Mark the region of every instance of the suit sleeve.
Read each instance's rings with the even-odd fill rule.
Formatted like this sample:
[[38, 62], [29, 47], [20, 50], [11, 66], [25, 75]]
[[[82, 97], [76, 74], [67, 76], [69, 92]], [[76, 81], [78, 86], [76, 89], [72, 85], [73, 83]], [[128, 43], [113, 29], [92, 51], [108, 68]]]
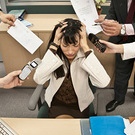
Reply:
[[109, 10], [105, 18], [106, 19], [108, 19], [117, 20], [114, 6], [114, 2], [115, 1], [111, 0], [111, 2]]
[[42, 63], [40, 64], [36, 70], [35, 74], [34, 75], [34, 81], [38, 84], [43, 84], [50, 79], [53, 72], [59, 67], [63, 64], [62, 60], [57, 56], [52, 53], [51, 50], [48, 49], [48, 50], [45, 55], [43, 59], [42, 58]]
[[[135, 23], [132, 23], [134, 30], [134, 34], [135, 32]], [[133, 19], [135, 20], [135, 18]], [[135, 16], [135, 15], [134, 14], [134, 16]], [[134, 22], [135, 22], [135, 21], [134, 21]]]

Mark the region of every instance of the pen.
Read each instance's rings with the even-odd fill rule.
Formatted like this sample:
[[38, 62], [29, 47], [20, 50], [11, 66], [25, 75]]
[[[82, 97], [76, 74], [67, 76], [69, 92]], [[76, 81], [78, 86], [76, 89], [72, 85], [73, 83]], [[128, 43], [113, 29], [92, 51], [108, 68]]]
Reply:
[[96, 23], [91, 26], [102, 25], [102, 23], [101, 23]]

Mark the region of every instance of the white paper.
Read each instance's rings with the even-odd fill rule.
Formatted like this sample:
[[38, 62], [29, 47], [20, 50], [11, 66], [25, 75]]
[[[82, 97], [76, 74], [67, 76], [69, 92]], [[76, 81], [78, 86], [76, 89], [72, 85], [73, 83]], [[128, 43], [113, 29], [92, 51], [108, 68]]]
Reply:
[[130, 125], [126, 127], [124, 131], [125, 134], [126, 132], [126, 135], [135, 135], [135, 120], [130, 124], [128, 124]]
[[130, 124], [130, 123], [129, 119], [127, 119], [123, 118], [124, 124], [125, 124], [125, 128], [127, 128]]
[[88, 35], [90, 33], [96, 34], [102, 31], [103, 30], [100, 25], [98, 25], [94, 26], [92, 25], [96, 23], [94, 22], [97, 18], [98, 20], [98, 16], [94, 1], [95, 0], [71, 0], [72, 5], [77, 15], [81, 22], [82, 22], [86, 25], [86, 29]]
[[21, 22], [17, 19], [14, 24], [16, 25], [13, 27], [14, 26], [10, 27], [10, 28], [7, 32], [15, 39], [26, 49], [32, 54], [36, 51], [43, 42], [40, 38], [39, 38], [30, 30]]

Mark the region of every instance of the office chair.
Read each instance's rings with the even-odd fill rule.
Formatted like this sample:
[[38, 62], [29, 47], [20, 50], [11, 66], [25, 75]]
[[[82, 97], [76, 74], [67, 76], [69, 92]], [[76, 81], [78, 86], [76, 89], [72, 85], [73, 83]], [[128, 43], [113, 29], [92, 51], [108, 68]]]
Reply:
[[45, 92], [46, 87], [45, 90], [43, 85], [37, 85], [37, 86], [32, 95], [29, 101], [28, 108], [29, 110], [34, 111], [35, 110], [37, 105], [38, 105], [38, 108], [39, 110], [42, 105], [43, 100], [43, 96]]
[[135, 97], [135, 72], [134, 75], [134, 90], [133, 94]]
[[[38, 105], [38, 111], [40, 108], [43, 104], [43, 103], [48, 104], [46, 103], [45, 102], [44, 97], [45, 91], [47, 87], [46, 85], [45, 87], [42, 85], [37, 85], [37, 86], [32, 95], [29, 101], [28, 105], [28, 109], [32, 111], [34, 111]], [[93, 103], [92, 102], [89, 106], [89, 116], [95, 116], [96, 115], [95, 112]], [[96, 87], [93, 86], [90, 80], [91, 79], [88, 79], [89, 85], [92, 90], [93, 94], [96, 92]], [[48, 116], [47, 110], [45, 114], [44, 115], [46, 119]], [[48, 107], [47, 105], [46, 107]]]
[[[38, 111], [44, 103], [45, 104], [47, 105], [43, 107], [46, 107], [43, 115], [45, 117], [43, 118], [48, 118], [49, 110], [49, 108], [46, 102], [45, 103], [45, 98], [44, 97], [45, 91], [47, 87], [45, 87], [42, 85], [37, 85], [37, 86], [30, 99], [28, 105], [28, 109], [32, 111], [34, 111], [38, 105]], [[40, 118], [39, 115], [38, 118]]]

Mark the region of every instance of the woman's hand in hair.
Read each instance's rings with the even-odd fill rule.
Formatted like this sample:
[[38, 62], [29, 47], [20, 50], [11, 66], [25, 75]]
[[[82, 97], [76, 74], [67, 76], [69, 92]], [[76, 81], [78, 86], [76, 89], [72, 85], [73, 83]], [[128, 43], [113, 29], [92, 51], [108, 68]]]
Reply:
[[58, 45], [62, 44], [61, 43], [60, 40], [62, 36], [64, 31], [62, 31], [67, 25], [67, 23], [65, 22], [60, 24], [63, 24], [62, 27], [58, 27], [57, 31], [56, 29], [55, 37], [53, 42]]
[[87, 37], [86, 32], [86, 27], [82, 22], [82, 25], [80, 33], [81, 38], [80, 39], [80, 45], [84, 52], [84, 53], [90, 50], [90, 49], [87, 43], [87, 40], [86, 35]]

